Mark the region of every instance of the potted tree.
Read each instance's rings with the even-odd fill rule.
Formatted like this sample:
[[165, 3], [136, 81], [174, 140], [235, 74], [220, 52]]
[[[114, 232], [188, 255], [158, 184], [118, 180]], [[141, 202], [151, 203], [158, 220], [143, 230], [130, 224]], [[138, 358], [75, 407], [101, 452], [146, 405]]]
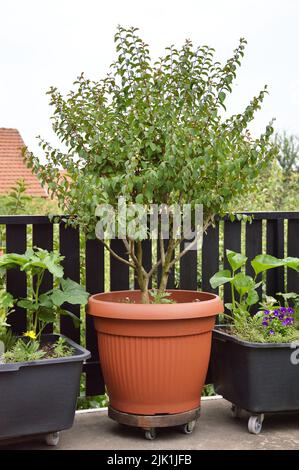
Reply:
[[[256, 256], [251, 262], [255, 277], [247, 276], [242, 270], [247, 261], [247, 256], [227, 250], [226, 254], [231, 269], [222, 270], [215, 274], [210, 281], [213, 288], [229, 283], [231, 287], [232, 297], [232, 302], [225, 305], [230, 312], [229, 317], [230, 322], [225, 325], [214, 330], [211, 363], [211, 374], [216, 392], [232, 403], [232, 413], [234, 417], [240, 417], [241, 411], [245, 410], [249, 412], [248, 429], [250, 433], [260, 434], [265, 413], [299, 410], [299, 376], [298, 372], [299, 318], [299, 295], [295, 293], [277, 293], [277, 298], [265, 297], [257, 313], [253, 315], [251, 311], [253, 306], [259, 302], [258, 288], [264, 281], [257, 282], [257, 276], [270, 269], [283, 266], [299, 271], [299, 259], [290, 257], [283, 259], [279, 259], [266, 254]], [[292, 301], [296, 303], [292, 308], [288, 303]]]
[[[82, 287], [72, 280], [63, 278], [62, 257], [55, 253], [40, 249], [28, 249], [25, 254], [8, 253], [0, 257], [0, 273], [4, 276], [7, 269], [20, 269], [35, 281], [29, 291], [26, 299], [14, 299], [4, 288], [0, 288], [0, 442], [10, 438], [40, 434], [44, 434], [47, 445], [56, 445], [59, 440], [59, 432], [72, 426], [74, 418], [83, 362], [90, 356], [89, 352], [63, 335], [55, 334], [43, 334], [47, 325], [57, 325], [60, 315], [70, 315], [76, 322], [81, 321], [63, 307], [65, 302], [83, 305], [87, 303], [88, 294]], [[22, 337], [15, 337], [10, 329], [9, 316], [16, 302], [28, 311], [27, 328]], [[40, 293], [41, 282], [46, 272], [50, 272], [54, 278], [54, 289], [45, 293]]]
[[[200, 397], [208, 366], [212, 330], [216, 316], [224, 309], [217, 295], [191, 291], [167, 290], [168, 277], [176, 262], [195, 246], [199, 235], [178, 253], [179, 248], [185, 238], [184, 234], [177, 236], [174, 213], [170, 208], [179, 204], [179, 213], [184, 204], [203, 204], [203, 231], [212, 225], [216, 214], [223, 214], [236, 194], [251, 187], [255, 177], [276, 152], [269, 139], [273, 131], [271, 122], [260, 137], [255, 139], [250, 136], [248, 125], [260, 107], [266, 93], [266, 87], [254, 98], [242, 113], [228, 117], [224, 116], [226, 98], [231, 92], [237, 69], [244, 52], [245, 40], [241, 39], [231, 58], [222, 67], [214, 58], [214, 49], [207, 46], [195, 48], [189, 40], [179, 49], [168, 47], [164, 56], [154, 63], [150, 59], [148, 46], [140, 38], [136, 29], [118, 27], [115, 37], [117, 57], [106, 77], [94, 83], [81, 75], [75, 83], [76, 89], [65, 98], [55, 87], [49, 91], [53, 108], [53, 129], [66, 147], [66, 152], [54, 148], [41, 138], [40, 143], [46, 154], [47, 163], [43, 164], [28, 150], [26, 156], [28, 164], [69, 215], [65, 223], [81, 226], [89, 237], [95, 238], [95, 229], [100, 218], [99, 205], [106, 203], [115, 215], [121, 212], [120, 197], [130, 207], [139, 203], [146, 210], [153, 204], [160, 205], [158, 234], [159, 256], [149, 269], [143, 257], [143, 240], [148, 234], [125, 233], [122, 237], [125, 253], [122, 257], [101, 234], [101, 241], [114, 257], [134, 270], [140, 290], [98, 294], [89, 299], [89, 313], [94, 316], [99, 340], [99, 353], [110, 400], [110, 415], [119, 421], [147, 428], [147, 438], [155, 438], [153, 427], [186, 423], [185, 432], [191, 432], [200, 406]], [[167, 204], [169, 238], [164, 241], [162, 214]], [[160, 277], [156, 290], [150, 290], [150, 282], [160, 269]], [[131, 219], [125, 219], [125, 228], [131, 223]], [[61, 178], [61, 167], [67, 173]]]

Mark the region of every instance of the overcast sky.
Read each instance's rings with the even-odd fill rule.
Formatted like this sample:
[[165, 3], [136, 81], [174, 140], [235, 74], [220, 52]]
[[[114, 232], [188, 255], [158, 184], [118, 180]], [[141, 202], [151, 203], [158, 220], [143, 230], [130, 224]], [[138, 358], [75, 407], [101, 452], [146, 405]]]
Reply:
[[206, 44], [215, 48], [217, 59], [223, 61], [230, 56], [240, 37], [245, 37], [248, 42], [244, 60], [232, 95], [227, 108], [233, 112], [244, 109], [248, 102], [265, 84], [269, 85], [270, 95], [265, 99], [263, 109], [259, 113], [253, 128], [253, 133], [260, 133], [271, 117], [276, 117], [275, 129], [299, 134], [299, 62], [298, 57], [299, 35], [299, 0], [105, 0], [0, 0], [0, 59], [1, 63], [0, 86], [0, 127], [18, 128], [27, 144], [32, 150], [37, 151], [36, 134], [54, 142], [50, 121], [50, 108], [45, 93], [52, 84], [65, 93], [72, 88], [72, 83], [82, 71], [91, 79], [102, 78], [115, 56], [113, 37], [117, 24], [140, 27], [140, 36], [149, 44], [154, 58], [162, 54], [165, 47], [174, 44], [179, 47], [186, 38], [192, 39], [195, 45]]

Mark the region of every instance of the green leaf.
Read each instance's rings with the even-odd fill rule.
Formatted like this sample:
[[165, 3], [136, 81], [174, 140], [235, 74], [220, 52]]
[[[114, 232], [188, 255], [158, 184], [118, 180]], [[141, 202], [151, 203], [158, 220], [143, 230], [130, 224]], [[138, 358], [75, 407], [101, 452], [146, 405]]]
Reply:
[[283, 260], [283, 261], [286, 266], [293, 269], [297, 271], [299, 271], [299, 258], [292, 257], [288, 257]]
[[226, 94], [222, 91], [221, 91], [218, 96], [220, 102], [223, 103], [226, 97]]
[[225, 308], [229, 310], [232, 310], [233, 306], [233, 304], [231, 303], [225, 303]]
[[291, 299], [295, 299], [299, 297], [299, 294], [294, 292], [284, 293], [280, 293], [280, 292], [275, 295], [280, 296], [281, 296], [286, 300]]
[[156, 146], [153, 142], [150, 142], [149, 145], [152, 151], [155, 152], [157, 147]]
[[261, 281], [255, 284], [255, 289], [256, 289], [262, 285], [264, 281], [262, 279]]
[[27, 263], [27, 257], [26, 259], [25, 255], [21, 255], [14, 253], [9, 253], [2, 255], [0, 258], [0, 268], [3, 269], [10, 269], [22, 266]]
[[284, 265], [284, 261], [273, 256], [265, 254], [264, 254], [256, 256], [252, 261], [251, 264], [253, 268], [256, 275], [260, 273], [273, 268], [282, 266]]
[[35, 311], [39, 308], [39, 305], [32, 301], [28, 299], [22, 299], [17, 302], [17, 305], [22, 308]]
[[245, 265], [246, 262], [248, 258], [242, 254], [227, 249], [226, 251], [226, 255], [229, 263], [233, 271], [235, 271]]
[[51, 295], [51, 301], [52, 301], [54, 305], [59, 307], [66, 301], [66, 297], [64, 292], [59, 289], [54, 289], [52, 294]]
[[81, 285], [72, 280], [68, 278], [66, 279], [61, 279], [60, 282], [64, 294], [65, 302], [76, 305], [74, 304], [86, 305], [88, 300], [89, 294]]
[[39, 269], [48, 270], [55, 278], [59, 278], [63, 277], [63, 268], [60, 264], [59, 258], [56, 254], [52, 252], [50, 253], [46, 252], [44, 256], [40, 255], [39, 253], [30, 260], [27, 265], [23, 266], [23, 270], [28, 270], [36, 268]]
[[249, 291], [248, 294], [246, 301], [247, 305], [250, 306], [256, 304], [259, 300], [259, 296], [256, 290], [254, 289], [253, 289]]
[[136, 203], [139, 204], [143, 204], [143, 196], [142, 194], [138, 194], [136, 197]]
[[5, 310], [13, 307], [14, 303], [14, 301], [13, 296], [9, 293], [5, 291], [0, 291], [0, 309], [5, 309]]
[[69, 311], [65, 309], [59, 309], [60, 316], [61, 315], [67, 316], [71, 318], [75, 327], [78, 327], [80, 325], [81, 321], [76, 315]]
[[44, 307], [51, 308], [53, 307], [53, 303], [49, 294], [44, 293], [39, 296], [39, 304]]
[[55, 311], [52, 309], [47, 308], [45, 307], [41, 307], [38, 311], [38, 319], [41, 321], [45, 323], [54, 323], [56, 319]]
[[243, 295], [254, 289], [255, 285], [255, 283], [252, 277], [247, 275], [243, 273], [240, 273], [236, 274], [233, 280], [234, 287], [236, 288], [237, 292], [241, 295]]
[[64, 273], [63, 267], [59, 264], [57, 259], [54, 255], [54, 253], [50, 253], [48, 257], [47, 255], [44, 259], [44, 263], [49, 272], [55, 277], [58, 278], [62, 278]]
[[298, 330], [299, 328], [299, 304], [297, 300], [295, 303], [294, 309], [294, 313], [295, 325]]
[[224, 284], [233, 280], [231, 273], [229, 270], [222, 270], [218, 272], [211, 277], [210, 282], [211, 287], [214, 289]]

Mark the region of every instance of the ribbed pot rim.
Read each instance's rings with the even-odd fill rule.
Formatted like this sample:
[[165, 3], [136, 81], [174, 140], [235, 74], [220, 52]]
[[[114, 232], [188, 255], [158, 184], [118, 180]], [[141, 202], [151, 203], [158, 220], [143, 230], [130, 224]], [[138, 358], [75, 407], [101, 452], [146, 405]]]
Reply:
[[[138, 299], [140, 292], [139, 290], [124, 290], [97, 294], [90, 296], [88, 304], [88, 313], [93, 316], [98, 317], [121, 319], [142, 320], [164, 320], [183, 319], [215, 316], [224, 312], [224, 308], [223, 303], [218, 295], [212, 293], [206, 292], [183, 290], [167, 290], [177, 302], [173, 304], [152, 304], [130, 303], [121, 302], [120, 300], [129, 297]], [[194, 299], [200, 299], [195, 303]]]

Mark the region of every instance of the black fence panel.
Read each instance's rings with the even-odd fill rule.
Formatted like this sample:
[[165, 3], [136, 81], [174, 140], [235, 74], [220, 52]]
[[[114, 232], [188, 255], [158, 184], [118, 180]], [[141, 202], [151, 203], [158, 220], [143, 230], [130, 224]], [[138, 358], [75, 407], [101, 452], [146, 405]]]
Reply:
[[[21, 254], [25, 252], [27, 247], [27, 228], [25, 224], [15, 225], [17, 224], [11, 224], [6, 226], [6, 250], [8, 253], [13, 252]], [[27, 296], [27, 281], [25, 273], [19, 271], [14, 269], [7, 272], [7, 290], [12, 294], [14, 298], [22, 298]], [[9, 321], [12, 327], [13, 332], [17, 334], [22, 334], [26, 329], [26, 312], [23, 308], [16, 306], [13, 312], [10, 314]]]
[[[179, 260], [176, 267], [177, 283], [182, 289], [200, 289], [212, 292], [209, 282], [210, 277], [218, 270], [223, 261], [226, 248], [239, 252], [242, 250], [250, 259], [262, 251], [264, 237], [267, 244], [264, 251], [282, 259], [285, 255], [299, 257], [299, 212], [263, 212], [251, 214], [254, 216], [252, 224], [246, 223], [244, 232], [245, 240], [241, 240], [243, 222], [236, 220], [232, 222], [228, 218], [224, 218], [224, 222], [217, 221], [215, 227], [210, 227], [204, 235], [202, 247], [197, 251], [191, 251]], [[0, 225], [6, 225], [6, 251], [24, 253], [28, 245], [37, 246], [50, 250], [58, 250], [65, 258], [63, 263], [65, 276], [86, 285], [86, 290], [92, 294], [103, 291], [108, 288], [114, 291], [128, 289], [133, 286], [137, 288], [136, 278], [130, 283], [131, 269], [110, 255], [110, 269], [105, 264], [104, 247], [98, 240], [85, 240], [78, 230], [66, 226], [63, 222], [59, 222], [59, 230], [52, 230], [55, 225], [45, 216], [0, 216]], [[86, 393], [91, 396], [104, 393], [104, 385], [98, 357], [97, 340], [93, 325], [92, 317], [87, 316], [85, 323], [81, 323], [81, 330], [75, 327], [70, 319], [66, 317], [61, 318], [61, 332], [77, 342], [83, 342], [92, 354], [84, 369], [86, 376]], [[267, 271], [266, 282], [266, 290], [269, 295], [286, 290], [299, 292], [299, 274], [293, 270], [276, 269]], [[16, 297], [27, 297], [27, 282], [25, 274], [16, 270], [10, 270], [7, 274], [7, 289]], [[26, 310], [17, 307], [10, 317], [13, 331], [20, 334], [26, 330]], [[143, 260], [148, 271], [154, 261], [154, 244], [149, 239], [143, 242]], [[111, 248], [119, 255], [128, 258], [124, 244], [121, 240], [111, 240]], [[42, 286], [43, 292], [51, 289], [53, 282], [51, 275], [46, 275]], [[66, 307], [80, 317], [80, 307], [68, 305]], [[175, 287], [174, 269], [170, 276], [168, 287]], [[227, 285], [224, 290], [224, 300], [229, 303], [230, 291]], [[247, 274], [253, 274], [249, 263], [246, 268]], [[155, 241], [155, 253], [159, 252]], [[229, 268], [226, 260], [223, 268]], [[220, 229], [223, 223], [223, 233]], [[265, 225], [266, 232], [262, 233]], [[54, 235], [59, 232], [59, 236]]]
[[[71, 279], [76, 282], [80, 283], [80, 236], [78, 230], [61, 223], [59, 229], [59, 234], [60, 254], [65, 257], [62, 263], [64, 270], [64, 276]], [[72, 338], [75, 342], [80, 343], [80, 327], [75, 325], [72, 319], [68, 316], [62, 316], [60, 325], [61, 327], [61, 333], [68, 337]], [[71, 312], [80, 318], [80, 306], [65, 303], [62, 307]]]
[[[86, 347], [91, 353], [91, 357], [87, 362], [84, 369], [86, 373], [86, 394], [89, 396], [105, 394], [105, 386], [100, 367], [98, 353], [97, 336], [93, 324], [93, 319], [90, 315], [86, 315], [85, 325], [86, 327]], [[86, 289], [91, 295], [102, 292], [104, 291], [105, 269], [104, 246], [97, 240], [87, 240], [85, 250], [85, 277]]]
[[[129, 266], [126, 264], [120, 261], [111, 254], [110, 257], [110, 287], [111, 291], [125, 290], [129, 289]], [[110, 241], [110, 247], [113, 252], [117, 255], [124, 259], [128, 260], [128, 254], [125, 245], [121, 239], [114, 239]]]
[[215, 227], [210, 226], [206, 232], [203, 236], [202, 257], [202, 282], [201, 286], [203, 291], [207, 291], [211, 292], [218, 293], [218, 289], [212, 289], [209, 281], [212, 276], [219, 270], [219, 224], [217, 221]]
[[[197, 269], [198, 265], [197, 258], [198, 254], [195, 246], [184, 255], [180, 259], [180, 270], [179, 283], [180, 289], [193, 290], [198, 290], [198, 271]], [[182, 252], [186, 248], [188, 243], [192, 243], [192, 239], [181, 243], [180, 251]]]
[[[224, 254], [223, 252], [224, 259], [224, 269], [231, 269], [226, 257], [226, 250], [228, 249], [237, 252], [241, 252], [241, 222], [236, 220], [237, 221], [224, 220]], [[231, 289], [229, 283], [224, 285], [224, 303], [230, 303], [232, 299], [231, 298]]]
[[[246, 274], [254, 277], [255, 273], [251, 265], [251, 260], [257, 255], [262, 253], [262, 220], [254, 220], [250, 223], [246, 223], [246, 238], [245, 251], [248, 258], [246, 266]], [[251, 312], [255, 314], [258, 308], [258, 304], [251, 306]], [[262, 278], [261, 274], [257, 276], [256, 282], [260, 282]], [[263, 295], [262, 294], [262, 288], [261, 285], [258, 289], [259, 296]]]
[[[287, 254], [291, 257], [299, 257], [299, 219], [297, 220], [290, 219], [288, 222], [288, 232], [287, 245], [288, 249]], [[288, 269], [287, 278], [287, 290], [290, 292], [294, 292], [299, 293], [299, 273], [292, 269]]]
[[[32, 243], [33, 247], [37, 247], [51, 251], [53, 250], [53, 225], [48, 223], [47, 224], [33, 224], [32, 229]], [[53, 288], [53, 276], [48, 272], [46, 272], [43, 279], [42, 283], [40, 287], [40, 293], [45, 293]], [[52, 333], [53, 329], [52, 325], [47, 325], [45, 329], [44, 328], [44, 333]]]
[[[267, 254], [273, 255], [278, 258], [284, 258], [284, 220], [280, 218], [267, 220], [267, 237], [266, 250]], [[266, 275], [267, 279], [266, 287], [267, 295], [274, 296], [276, 293], [284, 291], [284, 268], [278, 268], [269, 270]]]

